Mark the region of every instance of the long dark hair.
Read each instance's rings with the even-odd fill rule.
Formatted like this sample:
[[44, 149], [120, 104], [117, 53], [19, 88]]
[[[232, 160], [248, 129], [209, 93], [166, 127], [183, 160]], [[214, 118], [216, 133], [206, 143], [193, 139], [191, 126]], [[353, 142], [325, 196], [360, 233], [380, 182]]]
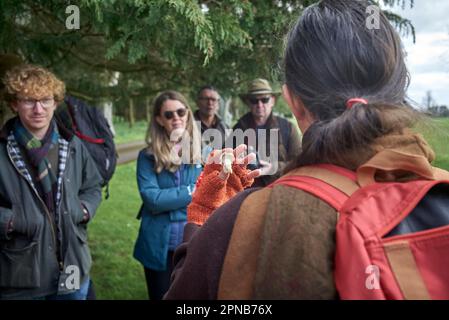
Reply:
[[[331, 163], [354, 169], [360, 164], [360, 158], [354, 159], [355, 153], [370, 156], [370, 146], [376, 138], [410, 127], [419, 117], [406, 103], [406, 92], [409, 82], [409, 75], [405, 64], [403, 49], [398, 35], [383, 13], [379, 9], [379, 29], [371, 29], [366, 26], [367, 6], [374, 4], [368, 1], [346, 0], [324, 0], [307, 8], [288, 34], [283, 65], [285, 81], [291, 92], [301, 98], [305, 106], [316, 120], [303, 135], [303, 150], [293, 167], [317, 163]], [[345, 105], [349, 98], [365, 98], [369, 105], [356, 104], [350, 109]]]

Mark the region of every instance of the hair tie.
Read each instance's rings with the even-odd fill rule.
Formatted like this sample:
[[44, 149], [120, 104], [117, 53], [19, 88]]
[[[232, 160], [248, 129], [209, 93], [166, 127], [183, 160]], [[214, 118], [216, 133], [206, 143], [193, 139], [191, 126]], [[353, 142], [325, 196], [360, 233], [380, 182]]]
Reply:
[[361, 104], [367, 105], [368, 103], [369, 102], [365, 99], [361, 98], [352, 98], [348, 100], [347, 99], [346, 105], [347, 109], [351, 109], [354, 105], [354, 104], [359, 103], [363, 103]]

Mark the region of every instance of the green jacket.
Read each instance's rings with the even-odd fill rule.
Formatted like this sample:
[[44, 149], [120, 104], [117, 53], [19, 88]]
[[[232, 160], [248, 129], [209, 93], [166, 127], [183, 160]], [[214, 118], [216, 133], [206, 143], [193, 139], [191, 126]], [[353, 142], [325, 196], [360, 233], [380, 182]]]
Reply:
[[[20, 169], [20, 164], [11, 152], [11, 143], [7, 141], [12, 126], [12, 121], [8, 121], [0, 132], [0, 299], [24, 299], [40, 297], [56, 293], [61, 294], [73, 292], [88, 277], [92, 262], [87, 242], [87, 224], [82, 224], [83, 214], [82, 204], [88, 211], [92, 219], [101, 201], [101, 178], [93, 160], [80, 140], [75, 136], [71, 135], [60, 126], [58, 128], [67, 152], [65, 164], [60, 153], [59, 171], [63, 172], [60, 182], [60, 191], [61, 199], [56, 211], [56, 224], [50, 217], [50, 213], [35, 189]], [[13, 231], [8, 233], [8, 224], [13, 219]]]

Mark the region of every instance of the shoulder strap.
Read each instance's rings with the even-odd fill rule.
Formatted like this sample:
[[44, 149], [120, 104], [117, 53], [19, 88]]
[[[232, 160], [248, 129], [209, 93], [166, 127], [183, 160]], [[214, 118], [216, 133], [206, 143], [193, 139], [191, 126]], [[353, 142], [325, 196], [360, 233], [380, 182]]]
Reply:
[[342, 207], [343, 203], [356, 191], [360, 188], [371, 184], [375, 182], [375, 175], [378, 170], [388, 171], [403, 170], [417, 174], [419, 177], [430, 180], [449, 180], [449, 172], [440, 168], [432, 167], [424, 157], [407, 154], [392, 150], [383, 150], [367, 162], [358, 168], [357, 173], [348, 170], [344, 168], [328, 164], [324, 164], [302, 167], [292, 171], [274, 182], [271, 187], [280, 184], [298, 188], [310, 193], [318, 197], [338, 210]]
[[322, 165], [305, 166], [292, 171], [290, 173], [274, 182], [270, 187], [277, 185], [285, 185], [297, 188], [312, 194], [324, 201], [339, 211], [348, 198], [356, 191], [360, 188], [357, 182], [356, 174], [355, 173], [344, 168], [328, 164], [320, 164]]
[[71, 119], [75, 135], [82, 140], [95, 144], [101, 144], [105, 143], [105, 140], [101, 138], [96, 138], [85, 135], [79, 131], [78, 126], [75, 115], [75, 110], [73, 106], [69, 100], [65, 100], [68, 108], [68, 113]]

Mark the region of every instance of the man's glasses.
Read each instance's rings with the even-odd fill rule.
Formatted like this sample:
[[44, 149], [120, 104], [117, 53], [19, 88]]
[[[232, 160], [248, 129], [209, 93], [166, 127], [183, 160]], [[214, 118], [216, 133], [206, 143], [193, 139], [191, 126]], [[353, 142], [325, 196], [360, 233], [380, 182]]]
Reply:
[[22, 99], [18, 98], [17, 101], [18, 101], [20, 105], [27, 109], [30, 109], [34, 108], [37, 103], [38, 101], [44, 109], [50, 108], [54, 106], [55, 101], [54, 98], [33, 99]]
[[258, 105], [260, 100], [263, 104], [267, 104], [270, 101], [271, 97], [264, 97], [262, 98], [250, 98], [248, 99], [251, 104], [254, 105]]
[[209, 101], [214, 102], [214, 103], [219, 101], [219, 99], [218, 98], [206, 97], [199, 97], [199, 100], [202, 101]]
[[170, 120], [174, 117], [175, 111], [179, 117], [184, 117], [186, 115], [187, 109], [185, 108], [181, 108], [174, 111], [166, 111], [163, 113], [164, 117], [168, 120]]

